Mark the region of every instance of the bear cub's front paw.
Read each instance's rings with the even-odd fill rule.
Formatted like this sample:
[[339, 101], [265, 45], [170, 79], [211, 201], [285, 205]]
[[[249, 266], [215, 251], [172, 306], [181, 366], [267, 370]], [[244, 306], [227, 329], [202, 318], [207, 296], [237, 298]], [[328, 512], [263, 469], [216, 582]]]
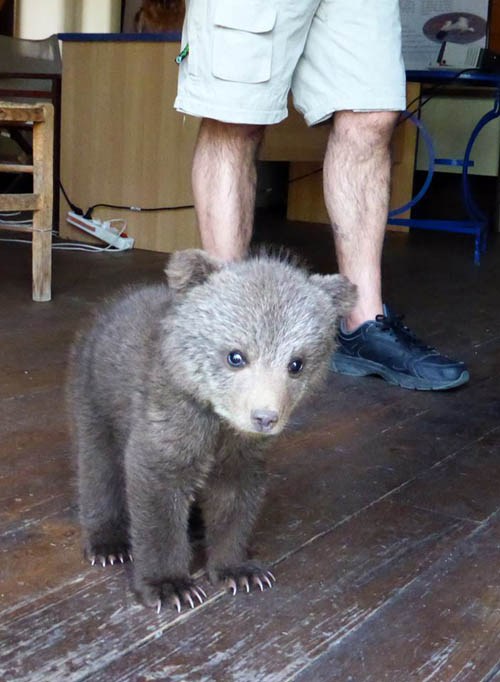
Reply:
[[174, 608], [180, 613], [183, 606], [188, 606], [193, 609], [197, 604], [202, 604], [207, 597], [207, 595], [201, 587], [196, 585], [194, 581], [188, 577], [163, 577], [165, 578], [155, 579], [144, 578], [135, 580], [134, 591], [141, 602], [146, 606], [155, 608], [159, 614], [163, 605], [166, 604]]
[[216, 571], [217, 578], [224, 583], [227, 589], [234, 595], [240, 590], [244, 590], [248, 593], [253, 589], [258, 588], [262, 591], [267, 588], [272, 588], [276, 579], [271, 571], [257, 563], [253, 562], [247, 562], [237, 566], [223, 568]]
[[88, 541], [84, 549], [84, 555], [91, 565], [99, 564], [104, 567], [107, 565], [113, 565], [117, 563], [123, 564], [127, 562], [132, 562], [133, 559], [130, 545], [126, 542], [116, 541], [107, 542], [95, 541]]

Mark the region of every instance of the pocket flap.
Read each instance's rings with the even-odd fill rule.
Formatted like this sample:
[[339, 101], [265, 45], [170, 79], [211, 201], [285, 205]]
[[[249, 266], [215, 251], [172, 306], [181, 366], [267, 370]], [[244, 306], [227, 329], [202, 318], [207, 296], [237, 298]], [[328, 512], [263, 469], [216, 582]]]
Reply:
[[218, 26], [255, 33], [265, 33], [272, 30], [276, 22], [277, 12], [275, 8], [269, 6], [269, 0], [218, 0], [215, 11], [214, 22]]

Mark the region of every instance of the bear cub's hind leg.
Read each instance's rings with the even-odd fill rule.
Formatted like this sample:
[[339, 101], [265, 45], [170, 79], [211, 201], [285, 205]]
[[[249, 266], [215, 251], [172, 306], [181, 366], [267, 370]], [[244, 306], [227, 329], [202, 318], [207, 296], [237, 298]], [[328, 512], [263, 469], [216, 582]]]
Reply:
[[132, 559], [128, 530], [128, 519], [123, 472], [120, 460], [120, 454], [113, 444], [112, 436], [97, 424], [89, 424], [86, 429], [81, 422], [78, 442], [79, 490], [80, 520], [84, 534], [84, 555], [92, 565], [97, 564], [104, 566], [118, 562], [124, 563]]

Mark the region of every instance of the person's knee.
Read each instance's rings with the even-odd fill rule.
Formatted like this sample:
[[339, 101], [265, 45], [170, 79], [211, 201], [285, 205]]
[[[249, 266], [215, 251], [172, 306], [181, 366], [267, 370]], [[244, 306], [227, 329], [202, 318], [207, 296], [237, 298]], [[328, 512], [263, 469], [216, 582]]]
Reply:
[[365, 153], [370, 154], [378, 150], [383, 151], [389, 148], [395, 126], [399, 116], [399, 112], [388, 111], [362, 112], [343, 111], [337, 113], [334, 120], [333, 131], [334, 136], [340, 144], [346, 144], [355, 149], [361, 154]]
[[200, 136], [207, 138], [217, 144], [225, 145], [227, 144], [247, 148], [257, 148], [262, 141], [266, 128], [264, 125], [244, 124], [239, 124], [223, 122], [207, 118], [203, 118], [200, 128]]

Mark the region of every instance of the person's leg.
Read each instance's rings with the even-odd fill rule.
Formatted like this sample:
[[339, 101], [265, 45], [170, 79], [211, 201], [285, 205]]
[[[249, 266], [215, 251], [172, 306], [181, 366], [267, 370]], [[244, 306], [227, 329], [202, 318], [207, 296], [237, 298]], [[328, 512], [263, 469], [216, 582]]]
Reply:
[[357, 285], [359, 298], [356, 307], [344, 322], [348, 331], [383, 313], [381, 282], [381, 257], [389, 203], [391, 166], [390, 151], [390, 142], [398, 114], [394, 112], [362, 112], [340, 111], [335, 114], [324, 160], [324, 193], [326, 205], [333, 229], [339, 270]]
[[303, 0], [299, 3], [290, 3], [279, 0], [224, 2], [217, 0], [190, 0], [186, 5], [187, 12], [183, 30], [182, 49], [179, 55], [179, 85], [174, 107], [182, 113], [197, 116], [203, 119], [195, 152], [192, 176], [196, 210], [204, 249], [225, 260], [242, 258], [251, 238], [254, 208], [256, 177], [255, 159], [266, 125], [277, 123], [286, 118], [288, 93], [295, 68], [302, 54], [312, 20], [320, 0]]
[[321, 0], [311, 26], [304, 52], [294, 74], [292, 89], [296, 104], [310, 126], [335, 116], [324, 164], [325, 200], [333, 226], [339, 269], [359, 287], [359, 303], [348, 319], [342, 321], [338, 336], [339, 346], [332, 358], [332, 370], [358, 376], [377, 374], [394, 384], [407, 388], [426, 390], [443, 390], [465, 383], [469, 376], [464, 364], [449, 359], [421, 341], [382, 303], [381, 256], [388, 209], [390, 178], [390, 162], [389, 143], [398, 112], [405, 109], [405, 73], [401, 53], [401, 31], [398, 0], [381, 0], [375, 4], [362, 0]]
[[236, 260], [245, 256], [252, 236], [255, 200], [256, 180], [256, 158], [259, 146], [264, 134], [265, 126], [224, 123], [210, 119], [204, 119], [201, 124], [192, 166], [192, 182], [197, 216], [203, 248], [213, 255], [223, 260]]
[[359, 297], [357, 305], [348, 318], [344, 319], [339, 334], [340, 347], [332, 358], [332, 367], [338, 371], [353, 375], [378, 374], [390, 382], [408, 388], [427, 390], [441, 390], [464, 384], [469, 376], [464, 364], [449, 359], [423, 343], [382, 305], [381, 259], [389, 202], [391, 165], [390, 143], [397, 116], [395, 112], [362, 112], [340, 111], [335, 114], [324, 162], [324, 184], [325, 200], [332, 224], [340, 272], [357, 284]]
[[357, 306], [343, 322], [339, 335], [340, 347], [332, 359], [333, 368], [344, 373], [355, 375], [378, 374], [388, 381], [406, 388], [440, 390], [457, 386], [468, 381], [468, 372], [463, 364], [449, 359], [423, 343], [382, 305], [381, 259], [389, 202], [391, 166], [390, 143], [397, 116], [395, 112], [364, 112], [338, 111], [335, 115], [325, 157], [324, 170], [324, 184], [325, 200], [332, 224], [340, 272], [357, 284], [359, 297]]

